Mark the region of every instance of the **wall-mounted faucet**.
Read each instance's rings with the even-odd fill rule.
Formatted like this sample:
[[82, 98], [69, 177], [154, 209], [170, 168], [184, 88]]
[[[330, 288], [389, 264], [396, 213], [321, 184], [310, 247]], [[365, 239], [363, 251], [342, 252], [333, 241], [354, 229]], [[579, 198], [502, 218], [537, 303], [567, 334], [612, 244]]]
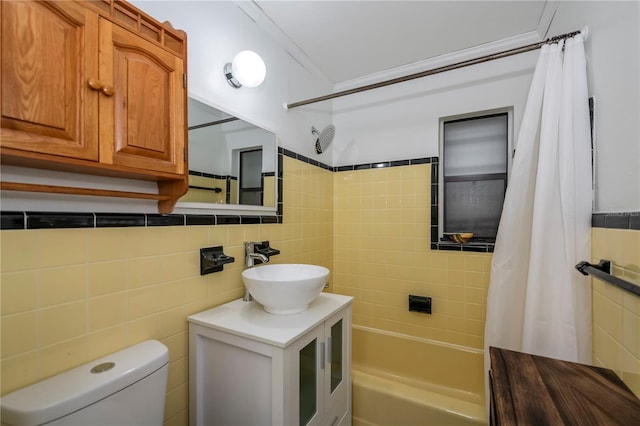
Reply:
[[258, 253], [248, 253], [246, 256], [246, 264], [247, 268], [250, 268], [254, 266], [254, 263], [255, 259], [259, 259], [262, 263], [268, 263], [270, 259], [266, 256], [262, 254]]
[[[270, 247], [269, 241], [253, 242], [254, 241], [244, 242], [245, 252], [245, 264], [247, 268], [252, 268], [256, 263], [268, 263], [271, 256], [280, 254], [280, 250]], [[243, 298], [244, 301], [251, 301], [252, 297], [245, 286], [245, 294]]]
[[260, 242], [254, 242], [244, 242], [245, 252], [245, 264], [247, 268], [253, 267], [257, 258], [260, 262], [258, 263], [269, 263], [269, 256], [265, 253], [260, 253], [259, 248], [262, 243]]
[[[253, 267], [256, 259], [260, 261], [260, 263], [269, 263], [269, 257], [264, 254], [256, 252], [256, 246], [263, 243], [249, 242], [244, 242], [245, 252], [245, 264], [247, 268]], [[245, 294], [242, 301], [249, 301], [254, 300], [245, 285]]]

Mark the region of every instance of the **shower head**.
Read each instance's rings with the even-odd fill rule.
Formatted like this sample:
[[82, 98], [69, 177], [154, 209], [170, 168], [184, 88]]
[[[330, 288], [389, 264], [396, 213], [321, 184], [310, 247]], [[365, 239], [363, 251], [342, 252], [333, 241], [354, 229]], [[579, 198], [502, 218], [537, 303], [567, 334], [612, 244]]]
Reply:
[[320, 132], [314, 127], [312, 125], [311, 131], [316, 137], [315, 147], [318, 154], [320, 154], [324, 152], [332, 141], [334, 137], [335, 133], [335, 126], [331, 124], [327, 126]]

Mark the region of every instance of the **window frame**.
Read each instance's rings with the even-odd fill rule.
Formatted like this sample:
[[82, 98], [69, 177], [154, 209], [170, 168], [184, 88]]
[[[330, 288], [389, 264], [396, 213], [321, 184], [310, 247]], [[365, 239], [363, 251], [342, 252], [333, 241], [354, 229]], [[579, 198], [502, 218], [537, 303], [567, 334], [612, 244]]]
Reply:
[[[507, 167], [505, 179], [505, 192], [510, 179], [513, 157], [515, 151], [513, 134], [514, 130], [513, 117], [513, 107], [502, 108], [472, 112], [463, 114], [443, 117], [439, 118], [439, 153], [438, 184], [438, 239], [436, 243], [443, 242], [444, 233], [445, 205], [444, 149], [445, 123], [465, 121], [477, 119], [488, 118], [502, 115], [506, 115], [507, 119], [507, 147], [506, 151]], [[469, 175], [462, 177], [449, 177], [447, 181], [466, 181], [477, 180], [478, 176], [483, 176], [483, 179], [490, 179], [491, 176], [504, 176], [503, 172], [498, 174]], [[493, 239], [486, 239], [480, 242], [483, 244], [491, 244], [496, 241]]]

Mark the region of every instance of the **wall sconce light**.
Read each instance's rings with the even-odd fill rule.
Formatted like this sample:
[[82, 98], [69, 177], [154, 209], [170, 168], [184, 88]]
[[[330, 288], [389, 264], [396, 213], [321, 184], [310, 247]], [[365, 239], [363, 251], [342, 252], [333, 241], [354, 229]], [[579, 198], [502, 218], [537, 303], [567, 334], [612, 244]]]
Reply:
[[233, 59], [232, 63], [225, 64], [224, 71], [227, 81], [232, 87], [239, 88], [243, 86], [248, 87], [257, 87], [264, 81], [266, 74], [266, 69], [263, 59], [256, 53], [249, 50], [238, 52]]

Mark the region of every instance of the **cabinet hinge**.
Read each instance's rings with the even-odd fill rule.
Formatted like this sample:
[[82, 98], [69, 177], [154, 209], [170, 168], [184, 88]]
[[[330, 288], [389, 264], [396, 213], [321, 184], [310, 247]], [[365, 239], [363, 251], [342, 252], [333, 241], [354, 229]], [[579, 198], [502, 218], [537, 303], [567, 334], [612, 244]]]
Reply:
[[187, 161], [187, 151], [186, 147], [184, 148], [183, 149], [183, 161]]
[[183, 73], [183, 88], [187, 89], [187, 74], [185, 73]]

